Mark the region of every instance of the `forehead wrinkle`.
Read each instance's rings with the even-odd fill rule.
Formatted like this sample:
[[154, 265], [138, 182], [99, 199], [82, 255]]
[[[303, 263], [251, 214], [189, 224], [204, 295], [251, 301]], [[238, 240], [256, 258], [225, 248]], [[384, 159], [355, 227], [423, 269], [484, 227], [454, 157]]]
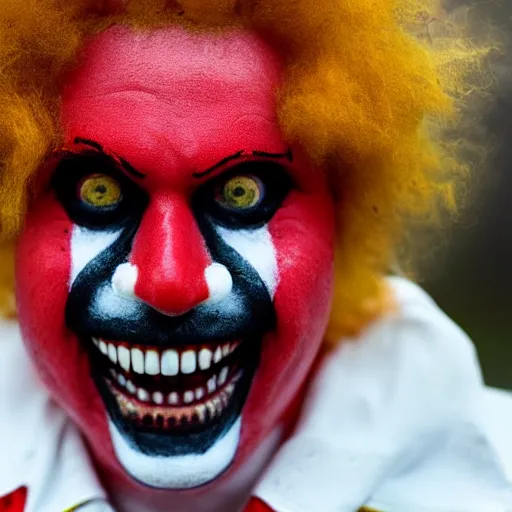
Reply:
[[[238, 150], [266, 150], [271, 152], [273, 148], [277, 148], [275, 152], [280, 152], [285, 146], [281, 139], [276, 115], [269, 115], [269, 109], [264, 107], [261, 102], [245, 102], [241, 104], [235, 104], [228, 98], [218, 102], [223, 105], [221, 117], [213, 115], [210, 109], [199, 110], [199, 104], [191, 102], [183, 109], [183, 103], [178, 99], [172, 101], [151, 93], [134, 90], [128, 90], [106, 95], [99, 95], [90, 99], [113, 98], [119, 98], [129, 103], [134, 100], [124, 96], [133, 92], [139, 94], [150, 97], [157, 102], [170, 107], [165, 116], [154, 117], [149, 114], [145, 116], [146, 123], [145, 130], [146, 134], [154, 136], [167, 146], [177, 144], [183, 149], [194, 147], [195, 142], [208, 141], [222, 140], [239, 126], [245, 124], [253, 125], [259, 131], [266, 131], [273, 134], [275, 142], [270, 149], [258, 147], [258, 143], [250, 140], [257, 137], [255, 132], [247, 140], [246, 146]], [[187, 134], [193, 134], [193, 140], [186, 140], [184, 131], [179, 129], [184, 120], [190, 120], [191, 116], [196, 124], [200, 120], [200, 127], [196, 130], [187, 130]], [[100, 101], [95, 104], [98, 111], [104, 110], [110, 115], [108, 102], [103, 107]], [[148, 105], [150, 111], [155, 107]], [[209, 105], [208, 101], [204, 101], [205, 105]], [[164, 131], [160, 123], [164, 123]], [[127, 126], [133, 126], [129, 121]]]
[[[149, 80], [153, 83], [153, 91], [174, 89], [181, 84], [204, 90], [204, 82], [213, 84], [220, 79], [225, 84], [230, 83], [232, 87], [242, 86], [246, 90], [249, 84], [254, 89], [261, 88], [265, 91], [278, 85], [281, 79], [282, 67], [276, 54], [257, 36], [248, 32], [229, 32], [221, 36], [212, 34], [194, 34], [175, 27], [149, 34], [133, 33], [126, 28], [116, 27], [99, 35], [84, 49], [82, 62], [68, 77], [68, 83], [75, 92], [77, 83], [85, 90], [101, 89], [106, 92], [116, 92], [119, 83], [124, 87], [144, 90]], [[69, 85], [64, 91], [69, 90]]]
[[[211, 76], [201, 76], [171, 77], [165, 85], [155, 77], [146, 76], [144, 81], [135, 81], [123, 79], [123, 77], [113, 78], [107, 83], [96, 83], [90, 86], [83, 82], [73, 90], [73, 98], [92, 99], [101, 96], [105, 96], [127, 92], [137, 92], [144, 93], [169, 102], [169, 98], [179, 98], [186, 95], [203, 98], [207, 101], [216, 100], [219, 96], [219, 91], [226, 90], [231, 94], [242, 93], [245, 98], [248, 94], [256, 99], [267, 96], [270, 91], [275, 91], [277, 83], [266, 78], [265, 74], [254, 74], [250, 79], [241, 80], [227, 74]], [[64, 91], [64, 96], [68, 97], [69, 88]], [[147, 83], [152, 83], [150, 88]], [[91, 75], [92, 79], [97, 75]]]
[[[247, 112], [240, 113], [235, 120], [235, 122], [249, 116], [257, 116], [270, 122], [275, 120], [268, 116], [268, 109], [264, 109], [264, 104], [268, 102], [268, 91], [258, 91], [258, 93], [248, 94], [249, 92], [246, 88], [243, 93], [244, 101], [243, 106], [235, 101], [236, 89], [233, 94], [219, 95], [218, 93], [209, 95], [203, 83], [202, 94], [196, 94], [189, 92], [180, 95], [176, 89], [169, 95], [161, 94], [148, 87], [132, 88], [121, 88], [115, 91], [99, 92], [88, 94], [76, 94], [68, 104], [77, 103], [84, 100], [95, 100], [99, 102], [104, 98], [115, 97], [123, 97], [123, 95], [138, 94], [150, 97], [157, 102], [165, 104], [172, 108], [178, 107], [173, 113], [179, 115], [178, 111], [193, 112], [195, 117], [202, 112], [197, 110], [197, 106], [212, 107], [214, 103], [219, 104], [225, 104], [225, 112], [240, 110], [246, 110]], [[204, 117], [208, 118], [210, 114], [209, 110], [205, 110]], [[184, 102], [184, 96], [190, 99]], [[225, 85], [220, 82], [220, 86]], [[217, 86], [216, 91], [220, 90]]]

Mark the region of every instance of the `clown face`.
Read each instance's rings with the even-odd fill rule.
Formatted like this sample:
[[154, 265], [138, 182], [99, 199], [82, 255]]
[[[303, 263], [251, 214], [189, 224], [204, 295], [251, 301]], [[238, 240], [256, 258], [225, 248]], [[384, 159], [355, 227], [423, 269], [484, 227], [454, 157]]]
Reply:
[[98, 462], [106, 469], [150, 486], [169, 489], [193, 488], [214, 480], [228, 469], [235, 471], [279, 423], [306, 378], [319, 350], [329, 313], [332, 282], [334, 220], [333, 203], [324, 172], [314, 169], [301, 151], [284, 141], [276, 116], [276, 92], [281, 82], [282, 66], [275, 53], [256, 36], [240, 31], [218, 34], [191, 33], [176, 27], [144, 34], [117, 27], [98, 36], [83, 52], [81, 64], [68, 78], [62, 94], [62, 121], [67, 149], [41, 175], [46, 189], [32, 206], [18, 248], [17, 292], [23, 335], [46, 385], [83, 431]]

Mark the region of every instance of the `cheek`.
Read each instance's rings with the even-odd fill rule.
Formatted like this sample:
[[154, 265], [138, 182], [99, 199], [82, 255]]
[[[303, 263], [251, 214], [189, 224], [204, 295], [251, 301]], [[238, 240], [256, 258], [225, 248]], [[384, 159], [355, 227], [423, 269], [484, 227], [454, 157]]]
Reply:
[[281, 209], [270, 224], [269, 229], [277, 259], [277, 286], [274, 302], [277, 319], [276, 331], [268, 335], [263, 346], [261, 361], [245, 411], [245, 431], [247, 448], [272, 429], [290, 405], [306, 378], [320, 349], [330, 313], [333, 281], [334, 230], [334, 208], [330, 196], [325, 193], [309, 197], [300, 196]]
[[56, 201], [50, 197], [40, 200], [27, 217], [24, 230], [18, 243], [16, 259], [16, 291], [20, 323], [24, 340], [40, 375], [43, 381], [57, 401], [69, 412], [72, 417], [88, 431], [92, 429], [106, 432], [101, 425], [101, 416], [94, 413], [102, 410], [99, 399], [89, 375], [88, 359], [75, 336], [67, 330], [65, 320], [65, 312], [70, 276], [70, 240], [72, 229], [72, 224]]
[[[278, 273], [278, 283], [274, 303], [277, 316], [277, 326], [275, 346], [266, 345], [261, 361], [272, 370], [276, 371], [278, 366], [278, 384], [283, 383], [283, 387], [293, 387], [294, 392], [309, 370], [319, 350], [330, 314], [333, 280], [334, 232], [334, 216], [330, 198], [327, 194], [298, 201], [280, 211], [269, 228], [276, 249]], [[294, 382], [297, 386], [291, 386], [289, 382]]]
[[38, 340], [43, 332], [54, 329], [54, 335], [61, 336], [64, 325], [64, 313], [67, 296], [67, 284], [69, 280], [70, 260], [70, 244], [71, 224], [57, 204], [49, 198], [40, 201], [27, 217], [24, 231], [21, 236], [17, 247], [16, 270], [17, 295], [21, 324], [28, 337], [29, 345], [35, 352], [42, 348], [51, 354], [56, 341], [42, 347], [38, 347]]

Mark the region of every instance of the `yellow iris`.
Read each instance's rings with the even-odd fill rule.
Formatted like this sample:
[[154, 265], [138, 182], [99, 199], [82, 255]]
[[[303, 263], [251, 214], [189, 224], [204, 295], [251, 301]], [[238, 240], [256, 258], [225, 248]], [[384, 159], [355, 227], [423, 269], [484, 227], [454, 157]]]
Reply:
[[260, 202], [261, 193], [259, 181], [249, 176], [237, 176], [228, 180], [223, 187], [221, 195], [221, 200], [224, 206], [234, 209], [247, 209], [255, 206]]
[[96, 174], [90, 176], [84, 180], [80, 188], [80, 197], [83, 202], [90, 206], [97, 208], [103, 208], [115, 206], [121, 201], [122, 195], [121, 187], [117, 181], [111, 177], [103, 174]]

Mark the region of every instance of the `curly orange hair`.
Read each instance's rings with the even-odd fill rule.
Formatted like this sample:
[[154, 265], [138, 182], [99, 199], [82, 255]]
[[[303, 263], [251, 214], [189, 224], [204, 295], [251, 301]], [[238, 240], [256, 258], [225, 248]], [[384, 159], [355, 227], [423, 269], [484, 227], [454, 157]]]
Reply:
[[[194, 30], [225, 30], [236, 24], [258, 32], [280, 52], [286, 64], [286, 77], [279, 95], [279, 119], [288, 141], [301, 144], [317, 164], [332, 173], [338, 207], [338, 241], [336, 265], [336, 286], [330, 334], [332, 340], [357, 331], [384, 308], [383, 276], [388, 270], [404, 230], [404, 219], [412, 217], [434, 218], [440, 204], [454, 205], [453, 187], [461, 167], [439, 140], [440, 127], [456, 112], [465, 73], [475, 62], [478, 55], [456, 38], [444, 38], [433, 43], [428, 31], [437, 7], [435, 0], [175, 0], [132, 0], [121, 14], [111, 15], [92, 11], [85, 0], [68, 2], [56, 0], [12, 0], [0, 3], [0, 234], [6, 242], [14, 241], [22, 225], [24, 213], [33, 193], [33, 177], [43, 161], [60, 142], [59, 111], [59, 87], [67, 69], [75, 63], [84, 40], [114, 24], [129, 24], [139, 31], [179, 22]], [[4, 262], [0, 297], [7, 312], [11, 306], [9, 292], [12, 288], [12, 251], [7, 247], [0, 255]]]

